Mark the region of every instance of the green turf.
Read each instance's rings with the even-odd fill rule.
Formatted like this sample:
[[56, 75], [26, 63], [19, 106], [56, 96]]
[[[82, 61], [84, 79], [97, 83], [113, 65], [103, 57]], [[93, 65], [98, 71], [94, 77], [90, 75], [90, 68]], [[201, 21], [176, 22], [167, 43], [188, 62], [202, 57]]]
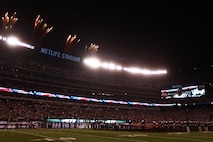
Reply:
[[179, 133], [157, 132], [145, 132], [123, 131], [117, 131], [97, 130], [75, 129], [12, 129], [14, 130], [8, 129], [0, 129], [0, 141], [3, 142], [213, 142], [213, 132], [193, 132], [187, 133], [183, 132]]

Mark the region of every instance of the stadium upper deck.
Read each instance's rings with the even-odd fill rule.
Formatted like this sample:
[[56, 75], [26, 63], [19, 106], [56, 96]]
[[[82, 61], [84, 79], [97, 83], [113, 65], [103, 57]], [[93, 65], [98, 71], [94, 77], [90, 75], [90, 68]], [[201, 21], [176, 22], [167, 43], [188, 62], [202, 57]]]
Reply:
[[55, 93], [59, 93], [71, 95], [76, 95], [86, 97], [94, 97], [100, 99], [130, 100], [133, 101], [156, 102], [160, 101], [160, 91], [163, 87], [182, 84], [182, 85], [195, 84], [193, 85], [200, 84], [209, 85], [212, 78], [211, 71], [203, 72], [202, 71], [200, 75], [198, 72], [191, 72], [188, 74], [175, 74], [176, 76], [170, 74], [166, 76], [157, 77], [136, 76], [125, 73], [110, 72], [103, 70], [93, 70], [86, 68], [80, 60], [73, 60], [60, 58], [41, 53], [39, 50], [21, 49], [23, 48], [12, 49], [8, 48], [5, 43], [1, 43], [0, 61], [1, 69], [1, 86], [12, 87], [17, 87], [21, 89], [33, 89], [39, 91], [43, 91]]

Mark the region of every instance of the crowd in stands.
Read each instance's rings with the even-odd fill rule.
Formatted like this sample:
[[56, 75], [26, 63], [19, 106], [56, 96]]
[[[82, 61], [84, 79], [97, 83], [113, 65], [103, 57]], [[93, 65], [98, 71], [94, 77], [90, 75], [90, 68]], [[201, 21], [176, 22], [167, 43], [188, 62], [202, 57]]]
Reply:
[[[66, 62], [63, 64], [54, 64], [49, 61], [50, 59], [46, 61], [44, 57], [32, 56], [32, 52], [25, 56], [7, 56], [11, 53], [7, 54], [1, 52], [0, 57], [0, 86], [16, 88], [26, 90], [32, 90], [55, 93], [95, 98], [100, 99], [108, 99], [130, 101], [151, 102], [171, 102], [171, 100], [160, 100], [160, 90], [162, 86], [170, 85], [174, 83], [183, 83], [188, 84], [195, 83], [203, 83], [207, 84], [212, 78], [212, 76], [201, 75], [201, 76], [190, 75], [183, 80], [185, 76], [178, 79], [174, 78], [171, 79], [160, 77], [155, 78], [132, 76], [125, 73], [117, 73], [113, 74], [105, 71], [95, 71], [87, 69], [78, 63], [70, 63], [69, 66]], [[121, 119], [139, 123], [144, 120], [147, 122], [180, 121], [186, 121], [209, 122], [213, 121], [213, 110], [212, 105], [208, 105], [173, 107], [150, 107], [108, 104], [102, 104], [74, 101], [52, 98], [43, 98], [32, 96], [28, 97], [19, 94], [0, 92], [0, 121], [17, 121], [21, 120], [28, 121], [46, 121], [47, 118], [71, 118], [94, 119]], [[182, 102], [187, 103], [213, 101], [211, 94], [206, 97], [198, 99], [185, 100]], [[16, 53], [22, 55], [25, 53]]]
[[157, 126], [165, 124], [173, 125], [174, 124], [179, 125], [183, 123], [185, 126], [188, 121], [197, 125], [208, 123], [212, 126], [213, 118], [213, 108], [209, 105], [196, 106], [184, 107], [161, 107], [153, 108], [137, 106], [108, 105], [104, 104], [87, 103], [75, 102], [70, 102], [62, 100], [53, 99], [33, 98], [23, 98], [19, 96], [10, 95], [14, 97], [3, 97], [0, 101], [0, 121], [18, 122], [22, 121], [26, 122], [37, 121], [46, 122], [48, 118], [63, 119], [69, 119], [73, 118], [77, 119], [94, 120], [126, 120], [127, 122], [131, 121], [131, 125], [141, 127], [142, 125], [142, 121], [144, 121], [144, 125], [149, 124]]

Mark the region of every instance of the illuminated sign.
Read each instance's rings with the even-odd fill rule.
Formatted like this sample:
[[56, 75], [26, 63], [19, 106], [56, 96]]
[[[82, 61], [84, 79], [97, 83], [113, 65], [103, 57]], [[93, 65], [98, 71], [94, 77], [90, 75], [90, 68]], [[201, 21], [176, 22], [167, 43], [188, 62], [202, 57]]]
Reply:
[[57, 51], [45, 48], [41, 48], [40, 51], [40, 53], [45, 54], [50, 56], [59, 58], [68, 60], [73, 61], [80, 62], [80, 57], [77, 57], [72, 55]]

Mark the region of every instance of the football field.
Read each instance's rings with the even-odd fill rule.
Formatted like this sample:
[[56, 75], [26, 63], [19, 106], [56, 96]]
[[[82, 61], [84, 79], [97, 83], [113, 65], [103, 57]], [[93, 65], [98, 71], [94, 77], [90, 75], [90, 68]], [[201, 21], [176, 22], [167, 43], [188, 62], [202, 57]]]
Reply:
[[171, 132], [173, 133], [165, 132], [156, 132], [122, 131], [117, 131], [99, 130], [77, 129], [0, 129], [0, 141], [3, 142], [213, 142], [213, 132], [192, 132], [188, 133], [184, 132]]

